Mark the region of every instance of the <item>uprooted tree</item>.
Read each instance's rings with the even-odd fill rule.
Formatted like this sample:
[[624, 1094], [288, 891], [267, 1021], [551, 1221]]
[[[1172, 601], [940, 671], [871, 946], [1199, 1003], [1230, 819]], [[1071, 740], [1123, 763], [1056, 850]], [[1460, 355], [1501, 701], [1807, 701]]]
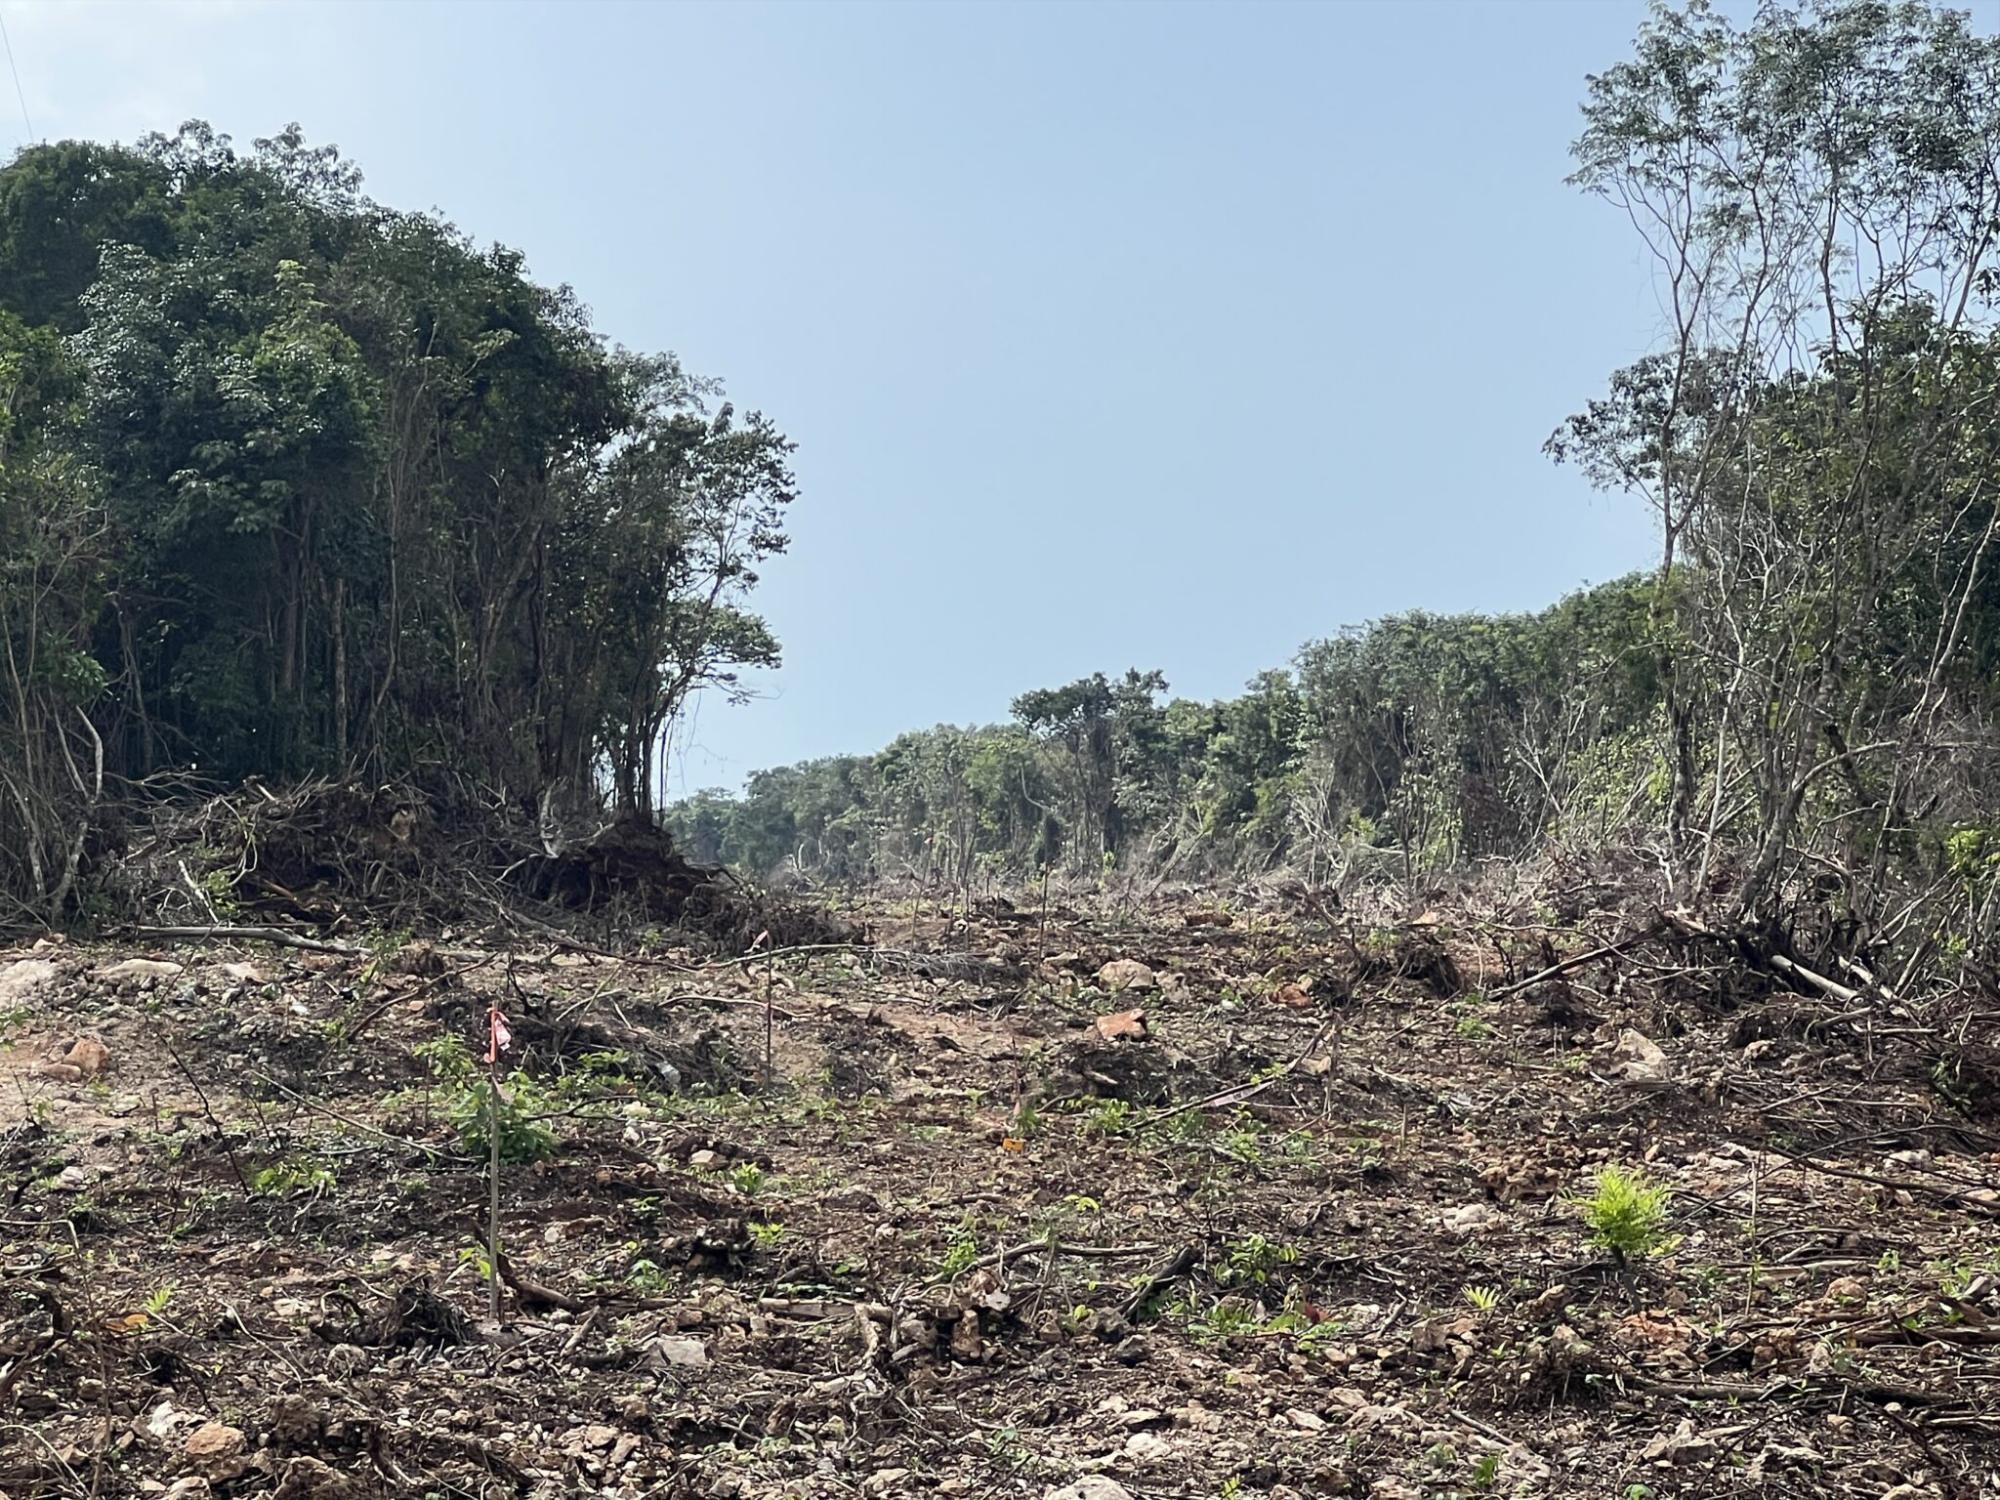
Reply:
[[762, 561], [784, 548], [792, 444], [761, 414], [743, 415], [669, 357], [640, 357], [607, 346], [572, 293], [531, 282], [516, 252], [479, 249], [441, 218], [385, 210], [362, 196], [354, 167], [292, 129], [241, 154], [203, 125], [127, 147], [71, 142], [25, 149], [0, 174], [0, 917], [63, 913], [134, 790], [171, 776], [217, 784], [329, 774], [423, 782], [534, 825], [583, 811], [645, 815], [656, 801], [662, 731], [692, 691], [737, 688], [739, 668], [777, 662], [777, 642], [744, 603]]

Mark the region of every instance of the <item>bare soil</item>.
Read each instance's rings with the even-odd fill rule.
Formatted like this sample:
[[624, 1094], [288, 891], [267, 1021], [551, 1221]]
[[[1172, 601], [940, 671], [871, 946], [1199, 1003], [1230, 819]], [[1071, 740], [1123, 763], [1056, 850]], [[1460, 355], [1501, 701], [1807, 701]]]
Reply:
[[[0, 1491], [5, 1496], [1039, 1496], [1852, 1495], [1887, 1500], [1984, 1495], [2000, 1487], [2000, 1141], [1894, 1021], [1824, 997], [1696, 982], [1636, 948], [1524, 987], [1515, 982], [1607, 935], [1488, 924], [1430, 911], [1379, 924], [1200, 900], [1143, 912], [879, 903], [855, 914], [874, 939], [734, 960], [387, 941], [351, 954], [201, 942], [151, 948], [47, 942], [0, 951]], [[496, 1004], [512, 1029], [519, 1154], [499, 1175], [505, 1285], [491, 1318], [479, 1103], [433, 1045], [455, 1036], [476, 1068]], [[1670, 1191], [1666, 1244], [1623, 1265], [1588, 1241], [1579, 1202], [1607, 1163], [1639, 1169]]]

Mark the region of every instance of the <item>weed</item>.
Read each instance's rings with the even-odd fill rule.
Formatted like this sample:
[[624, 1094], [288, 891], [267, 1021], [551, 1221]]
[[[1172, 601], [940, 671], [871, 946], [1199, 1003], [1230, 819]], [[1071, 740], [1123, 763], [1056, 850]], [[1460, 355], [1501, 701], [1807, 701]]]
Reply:
[[1668, 1189], [1651, 1183], [1641, 1171], [1608, 1164], [1597, 1176], [1593, 1193], [1580, 1202], [1592, 1244], [1609, 1251], [1620, 1265], [1647, 1256], [1662, 1248], [1667, 1240], [1665, 1225]]
[[650, 1259], [640, 1259], [633, 1262], [626, 1272], [625, 1281], [633, 1290], [652, 1295], [665, 1294], [675, 1289], [674, 1275]]
[[978, 1237], [970, 1223], [966, 1222], [960, 1225], [939, 1264], [940, 1275], [955, 1276], [969, 1268], [980, 1257]]
[[1252, 1306], [1235, 1297], [1225, 1297], [1214, 1302], [1207, 1311], [1192, 1320], [1191, 1330], [1198, 1339], [1212, 1342], [1257, 1332], [1263, 1325], [1262, 1319]]
[[783, 1223], [767, 1221], [762, 1222], [752, 1221], [747, 1224], [747, 1229], [758, 1248], [768, 1250], [775, 1248], [784, 1235], [785, 1229]]
[[1123, 1135], [1131, 1128], [1135, 1113], [1133, 1105], [1125, 1099], [1113, 1098], [1100, 1101], [1086, 1112], [1083, 1123], [1084, 1133], [1105, 1137]]
[[1493, 1029], [1485, 1020], [1475, 1015], [1460, 1016], [1455, 1025], [1455, 1032], [1460, 1038], [1470, 1040], [1482, 1040], [1490, 1038], [1494, 1035]]
[[745, 1197], [755, 1197], [767, 1184], [769, 1179], [764, 1169], [752, 1162], [744, 1162], [733, 1167], [728, 1174], [729, 1182], [734, 1190]]
[[1479, 1311], [1486, 1312], [1492, 1311], [1498, 1306], [1501, 1294], [1498, 1288], [1482, 1285], [1467, 1285], [1462, 1290], [1462, 1294], [1467, 1303]]
[[496, 1101], [494, 1081], [482, 1073], [463, 1042], [455, 1036], [446, 1036], [413, 1049], [427, 1063], [443, 1092], [446, 1115], [466, 1151], [484, 1157], [491, 1148], [493, 1125], [497, 1119], [501, 1160], [523, 1164], [547, 1159], [555, 1153], [558, 1138], [544, 1118], [560, 1102], [524, 1071], [514, 1070], [499, 1089]]
[[332, 1189], [336, 1183], [335, 1172], [324, 1162], [307, 1158], [288, 1157], [260, 1168], [251, 1174], [250, 1185], [253, 1192], [274, 1197], [288, 1197], [299, 1195], [316, 1197]]
[[1479, 1489], [1490, 1489], [1496, 1484], [1501, 1466], [1501, 1457], [1497, 1454], [1488, 1454], [1481, 1457], [1474, 1467], [1471, 1478], [1472, 1485]]
[[1271, 1241], [1259, 1234], [1252, 1234], [1230, 1246], [1224, 1266], [1218, 1279], [1225, 1285], [1268, 1285], [1279, 1270], [1296, 1262], [1299, 1254], [1295, 1247]]

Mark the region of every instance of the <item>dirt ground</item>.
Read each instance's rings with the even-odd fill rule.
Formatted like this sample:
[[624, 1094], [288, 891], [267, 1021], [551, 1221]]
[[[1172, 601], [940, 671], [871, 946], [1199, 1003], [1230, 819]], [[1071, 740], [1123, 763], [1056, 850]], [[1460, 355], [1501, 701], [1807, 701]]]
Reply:
[[[144, 946], [41, 942], [0, 952], [0, 1496], [972, 1496], [1151, 1497], [1856, 1495], [1885, 1500], [2000, 1494], [2000, 1143], [1894, 1023], [1827, 998], [1706, 992], [1625, 953], [1525, 986], [1517, 982], [1605, 933], [1494, 926], [1425, 910], [1381, 923], [1198, 898], [1141, 912], [881, 903], [858, 912], [874, 942], [706, 964], [666, 946], [642, 958], [442, 940], [334, 953], [210, 941]], [[1581, 1203], [1608, 1164], [1669, 1188], [1666, 1243], [1623, 1266], [1588, 1241]], [[499, 1199], [504, 1286], [491, 1318], [484, 1054], [495, 1004], [512, 1032]]]

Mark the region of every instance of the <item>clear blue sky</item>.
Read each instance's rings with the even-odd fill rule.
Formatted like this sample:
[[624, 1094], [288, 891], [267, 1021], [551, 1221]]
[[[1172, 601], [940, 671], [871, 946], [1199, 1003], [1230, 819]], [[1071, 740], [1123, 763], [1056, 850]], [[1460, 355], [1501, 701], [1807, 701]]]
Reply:
[[[1317, 635], [1397, 609], [1520, 609], [1644, 564], [1653, 551], [1649, 518], [1630, 500], [1598, 496], [1538, 453], [1544, 436], [1659, 332], [1648, 271], [1628, 227], [1562, 184], [1585, 74], [1625, 56], [1644, 9], [1636, 0], [1565, 4], [1096, 5], [289, 4], [1, 0], [36, 135], [130, 139], [198, 115], [245, 141], [293, 121], [357, 159], [381, 202], [440, 209], [476, 237], [521, 246], [538, 278], [572, 283], [619, 342], [669, 350], [775, 417], [800, 442], [793, 553], [770, 566], [762, 599], [787, 660], [753, 705], [701, 707], [674, 785], [734, 784], [757, 766], [882, 744], [903, 728], [1003, 718], [1014, 692], [1133, 665], [1164, 669], [1177, 693], [1221, 696]], [[27, 135], [7, 98], [0, 148]]]

